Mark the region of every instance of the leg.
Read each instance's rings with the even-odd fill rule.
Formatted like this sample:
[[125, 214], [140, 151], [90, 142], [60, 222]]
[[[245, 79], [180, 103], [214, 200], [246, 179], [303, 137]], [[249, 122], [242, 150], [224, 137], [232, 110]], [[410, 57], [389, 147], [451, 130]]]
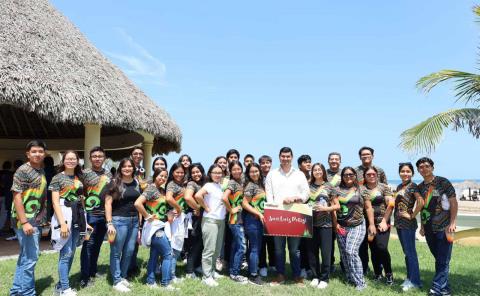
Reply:
[[[331, 263], [331, 258], [332, 236], [331, 234], [333, 229], [329, 228], [320, 228], [320, 234], [319, 238], [322, 261], [321, 263], [320, 278], [319, 276], [320, 281], [328, 282], [329, 278]], [[318, 255], [318, 250], [317, 253]]]
[[352, 277], [351, 279], [351, 274], [348, 263], [347, 248], [347, 237], [345, 234], [344, 236], [340, 235], [338, 236], [337, 237], [337, 242], [339, 249], [341, 258], [341, 262], [343, 262], [343, 265], [345, 269], [345, 273], [348, 281], [351, 283], [353, 282]]
[[275, 238], [274, 236], [275, 248], [275, 256], [277, 273], [281, 275], [285, 276], [285, 253], [286, 241], [286, 237], [276, 236]]
[[392, 274], [391, 259], [391, 258], [390, 254], [388, 250], [388, 246], [390, 235], [390, 230], [387, 230], [387, 231], [379, 233], [378, 237], [377, 238], [377, 249], [379, 250], [380, 258], [380, 263], [384, 270], [386, 275], [391, 274]]
[[212, 277], [214, 270], [214, 266], [215, 262], [213, 260], [214, 255], [216, 247], [216, 242], [218, 235], [218, 230], [213, 219], [203, 218], [202, 221], [202, 235], [204, 248], [202, 254], [202, 267], [204, 275], [207, 278]]
[[150, 254], [147, 266], [146, 283], [149, 284], [154, 284], [155, 282], [155, 272], [158, 260], [159, 254], [160, 254], [159, 239], [156, 235], [156, 234], [152, 237], [151, 241], [150, 250]]
[[128, 231], [128, 224], [124, 218], [115, 216], [112, 219], [112, 221], [116, 231], [115, 241], [110, 245], [110, 268], [113, 284], [115, 285], [122, 280], [121, 269], [121, 260], [124, 254], [122, 254], [125, 245], [127, 241]]
[[215, 250], [213, 256], [213, 265], [212, 267], [214, 268], [215, 263], [220, 254], [221, 250], [224, 240], [224, 236], [226, 225], [223, 220], [216, 220], [214, 226], [217, 230], [217, 236], [215, 242]]
[[127, 233], [127, 238], [123, 247], [121, 263], [121, 274], [122, 278], [126, 279], [130, 265], [132, 261], [132, 257], [135, 250], [135, 246], [137, 245], [136, 241], [138, 230], [138, 217], [137, 216], [133, 217], [128, 217], [128, 225], [129, 225]]
[[299, 248], [301, 239], [296, 237], [289, 237], [288, 239], [287, 237], [290, 262], [290, 263], [292, 270], [293, 277], [296, 278], [300, 277], [301, 269], [300, 254], [300, 250]]
[[239, 274], [243, 258], [245, 251], [246, 244], [245, 239], [244, 229], [242, 224], [231, 224], [229, 225], [232, 235], [232, 245], [230, 263], [229, 262], [230, 268], [230, 275], [234, 275], [234, 276]]
[[312, 239], [308, 240], [307, 243], [307, 250], [309, 265], [309, 269], [311, 272], [314, 279], [318, 279], [320, 274], [319, 248], [320, 246], [320, 228], [314, 226], [313, 229], [313, 234]]
[[[375, 277], [383, 275], [382, 274], [382, 266], [380, 260], [381, 256], [380, 251], [378, 247], [378, 242], [380, 234], [381, 233], [377, 233], [372, 242], [368, 242], [368, 245], [370, 249], [371, 255], [371, 259]], [[365, 271], [365, 267], [363, 270]], [[363, 260], [362, 263], [363, 265]]]
[[346, 243], [346, 250], [347, 258], [348, 262], [344, 262], [349, 265], [348, 269], [352, 280], [357, 287], [363, 287], [366, 285], [364, 280], [362, 263], [359, 255], [358, 255], [361, 244], [365, 237], [366, 230], [365, 221], [361, 225], [354, 227], [348, 228]]
[[100, 252], [107, 230], [105, 218], [103, 216], [99, 216], [95, 218], [94, 230], [91, 235], [90, 240], [94, 241], [91, 247], [90, 268], [90, 272], [89, 276], [94, 277], [98, 270], [98, 260]]
[[361, 243], [359, 251], [359, 256], [361, 260], [363, 268], [363, 273], [366, 274], [368, 270], [369, 257], [368, 252], [368, 237], [367, 233], [365, 233], [364, 238]]
[[75, 252], [76, 246], [79, 236], [79, 229], [71, 229], [70, 235], [67, 242], [60, 251], [59, 254], [58, 270], [59, 274], [59, 287], [62, 291], [66, 290], [70, 288], [69, 281], [69, 273]]
[[405, 256], [405, 264], [407, 272], [407, 277], [405, 277], [411, 281], [411, 266], [409, 261], [410, 257], [409, 251], [411, 250], [407, 247], [409, 242], [409, 237], [408, 233], [409, 231], [410, 230], [406, 229], [397, 228], [397, 232], [400, 243]]
[[452, 247], [452, 243], [448, 242], [444, 230], [439, 232], [434, 232], [433, 234], [437, 250], [437, 256], [435, 259], [435, 275], [432, 281], [432, 289], [438, 292], [446, 292], [450, 293], [450, 288], [448, 276], [449, 270], [449, 264], [451, 257]]

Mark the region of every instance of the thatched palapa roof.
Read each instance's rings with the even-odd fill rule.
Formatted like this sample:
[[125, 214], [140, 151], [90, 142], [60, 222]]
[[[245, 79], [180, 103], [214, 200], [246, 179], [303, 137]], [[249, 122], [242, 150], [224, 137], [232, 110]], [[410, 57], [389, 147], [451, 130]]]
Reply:
[[102, 135], [114, 135], [142, 130], [155, 135], [154, 152], [180, 151], [181, 133], [179, 127], [165, 111], [159, 107], [129, 80], [123, 72], [104, 57], [68, 19], [59, 12], [46, 0], [0, 0], [0, 138], [17, 139], [30, 137], [53, 139], [82, 137], [84, 123], [97, 123], [102, 125]]

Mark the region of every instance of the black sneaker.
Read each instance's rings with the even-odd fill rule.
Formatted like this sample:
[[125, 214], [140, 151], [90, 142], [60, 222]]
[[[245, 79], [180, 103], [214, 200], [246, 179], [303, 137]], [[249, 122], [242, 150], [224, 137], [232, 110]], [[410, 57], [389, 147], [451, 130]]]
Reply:
[[84, 280], [83, 278], [80, 282], [80, 286], [81, 288], [85, 288], [89, 286], [90, 285], [90, 281], [88, 280]]
[[393, 274], [389, 273], [391, 274], [386, 274], [386, 284], [389, 285], [393, 285], [394, 281]]
[[378, 274], [374, 276], [374, 281], [378, 282], [382, 281], [383, 277], [383, 276], [382, 274]]
[[250, 276], [248, 280], [251, 284], [260, 286], [265, 284], [265, 282], [261, 279], [262, 278], [258, 275], [254, 276]]

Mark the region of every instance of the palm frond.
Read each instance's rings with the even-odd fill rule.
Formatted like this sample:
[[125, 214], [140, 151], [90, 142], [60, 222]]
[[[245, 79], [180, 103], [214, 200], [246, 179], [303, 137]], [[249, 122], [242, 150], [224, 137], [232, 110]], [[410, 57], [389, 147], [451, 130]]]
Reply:
[[453, 80], [456, 85], [454, 86], [456, 101], [464, 101], [466, 104], [472, 102], [480, 103], [480, 75], [475, 74], [471, 73], [453, 70], [440, 70], [442, 71], [435, 72], [421, 78], [417, 81], [416, 86], [423, 91], [427, 93], [438, 84], [449, 80]]
[[405, 151], [411, 153], [425, 153], [429, 154], [434, 151], [436, 147], [441, 141], [444, 130], [449, 127], [453, 127], [455, 129], [464, 128], [469, 125], [469, 132], [478, 138], [480, 135], [480, 109], [474, 108], [464, 108], [462, 109], [454, 109], [443, 112], [433, 116], [413, 127], [404, 131], [401, 135], [401, 142], [399, 146]]

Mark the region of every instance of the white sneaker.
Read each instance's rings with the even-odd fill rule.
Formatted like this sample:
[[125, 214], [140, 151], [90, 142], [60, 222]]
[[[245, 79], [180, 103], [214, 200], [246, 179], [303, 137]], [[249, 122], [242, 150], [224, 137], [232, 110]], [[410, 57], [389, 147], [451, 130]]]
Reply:
[[163, 290], [170, 291], [177, 291], [180, 289], [178, 288], [173, 286], [169, 284], [169, 285], [162, 287]]
[[56, 284], [54, 287], [54, 294], [55, 296], [60, 295], [60, 294], [62, 291], [59, 285]]
[[307, 277], [307, 274], [305, 269], [301, 269], [301, 272], [300, 277], [305, 278]]
[[77, 292], [74, 290], [70, 288], [69, 288], [65, 290], [64, 290], [59, 294], [62, 296], [77, 296]]
[[121, 282], [120, 282], [118, 283], [117, 284], [113, 286], [113, 289], [117, 291], [118, 292], [124, 293], [132, 291], [127, 287]]
[[197, 276], [194, 272], [192, 273], [187, 273], [185, 277], [188, 279], [196, 279], [197, 277]]
[[151, 289], [158, 289], [159, 287], [156, 283], [150, 284], [147, 283], [146, 286]]
[[13, 236], [8, 237], [4, 240], [9, 241], [17, 240], [17, 238], [18, 240], [17, 235], [13, 235]]
[[209, 277], [202, 280], [202, 282], [208, 286], [211, 287], [217, 287], [219, 285], [218, 282], [215, 281], [213, 277]]
[[316, 285], [317, 287], [319, 283], [319, 279], [315, 278], [310, 282], [310, 286], [315, 287]]
[[414, 284], [409, 281], [404, 285], [402, 287], [402, 291], [406, 292], [407, 291], [411, 289], [417, 287]]
[[320, 282], [317, 287], [319, 289], [323, 289], [327, 288], [328, 284], [328, 283], [324, 281], [320, 281]]
[[259, 272], [260, 276], [265, 277], [267, 277], [268, 273], [268, 270], [265, 266], [264, 268], [260, 268]]
[[123, 279], [122, 278], [121, 282], [125, 287], [129, 288], [133, 285], [129, 282], [127, 281], [129, 280]]
[[216, 280], [222, 278], [224, 278], [224, 276], [215, 271], [213, 274], [213, 279]]
[[183, 278], [174, 277], [171, 281], [172, 284], [178, 284], [182, 282], [183, 280]]
[[404, 282], [399, 286], [403, 287], [411, 283], [409, 279], [405, 279]]

